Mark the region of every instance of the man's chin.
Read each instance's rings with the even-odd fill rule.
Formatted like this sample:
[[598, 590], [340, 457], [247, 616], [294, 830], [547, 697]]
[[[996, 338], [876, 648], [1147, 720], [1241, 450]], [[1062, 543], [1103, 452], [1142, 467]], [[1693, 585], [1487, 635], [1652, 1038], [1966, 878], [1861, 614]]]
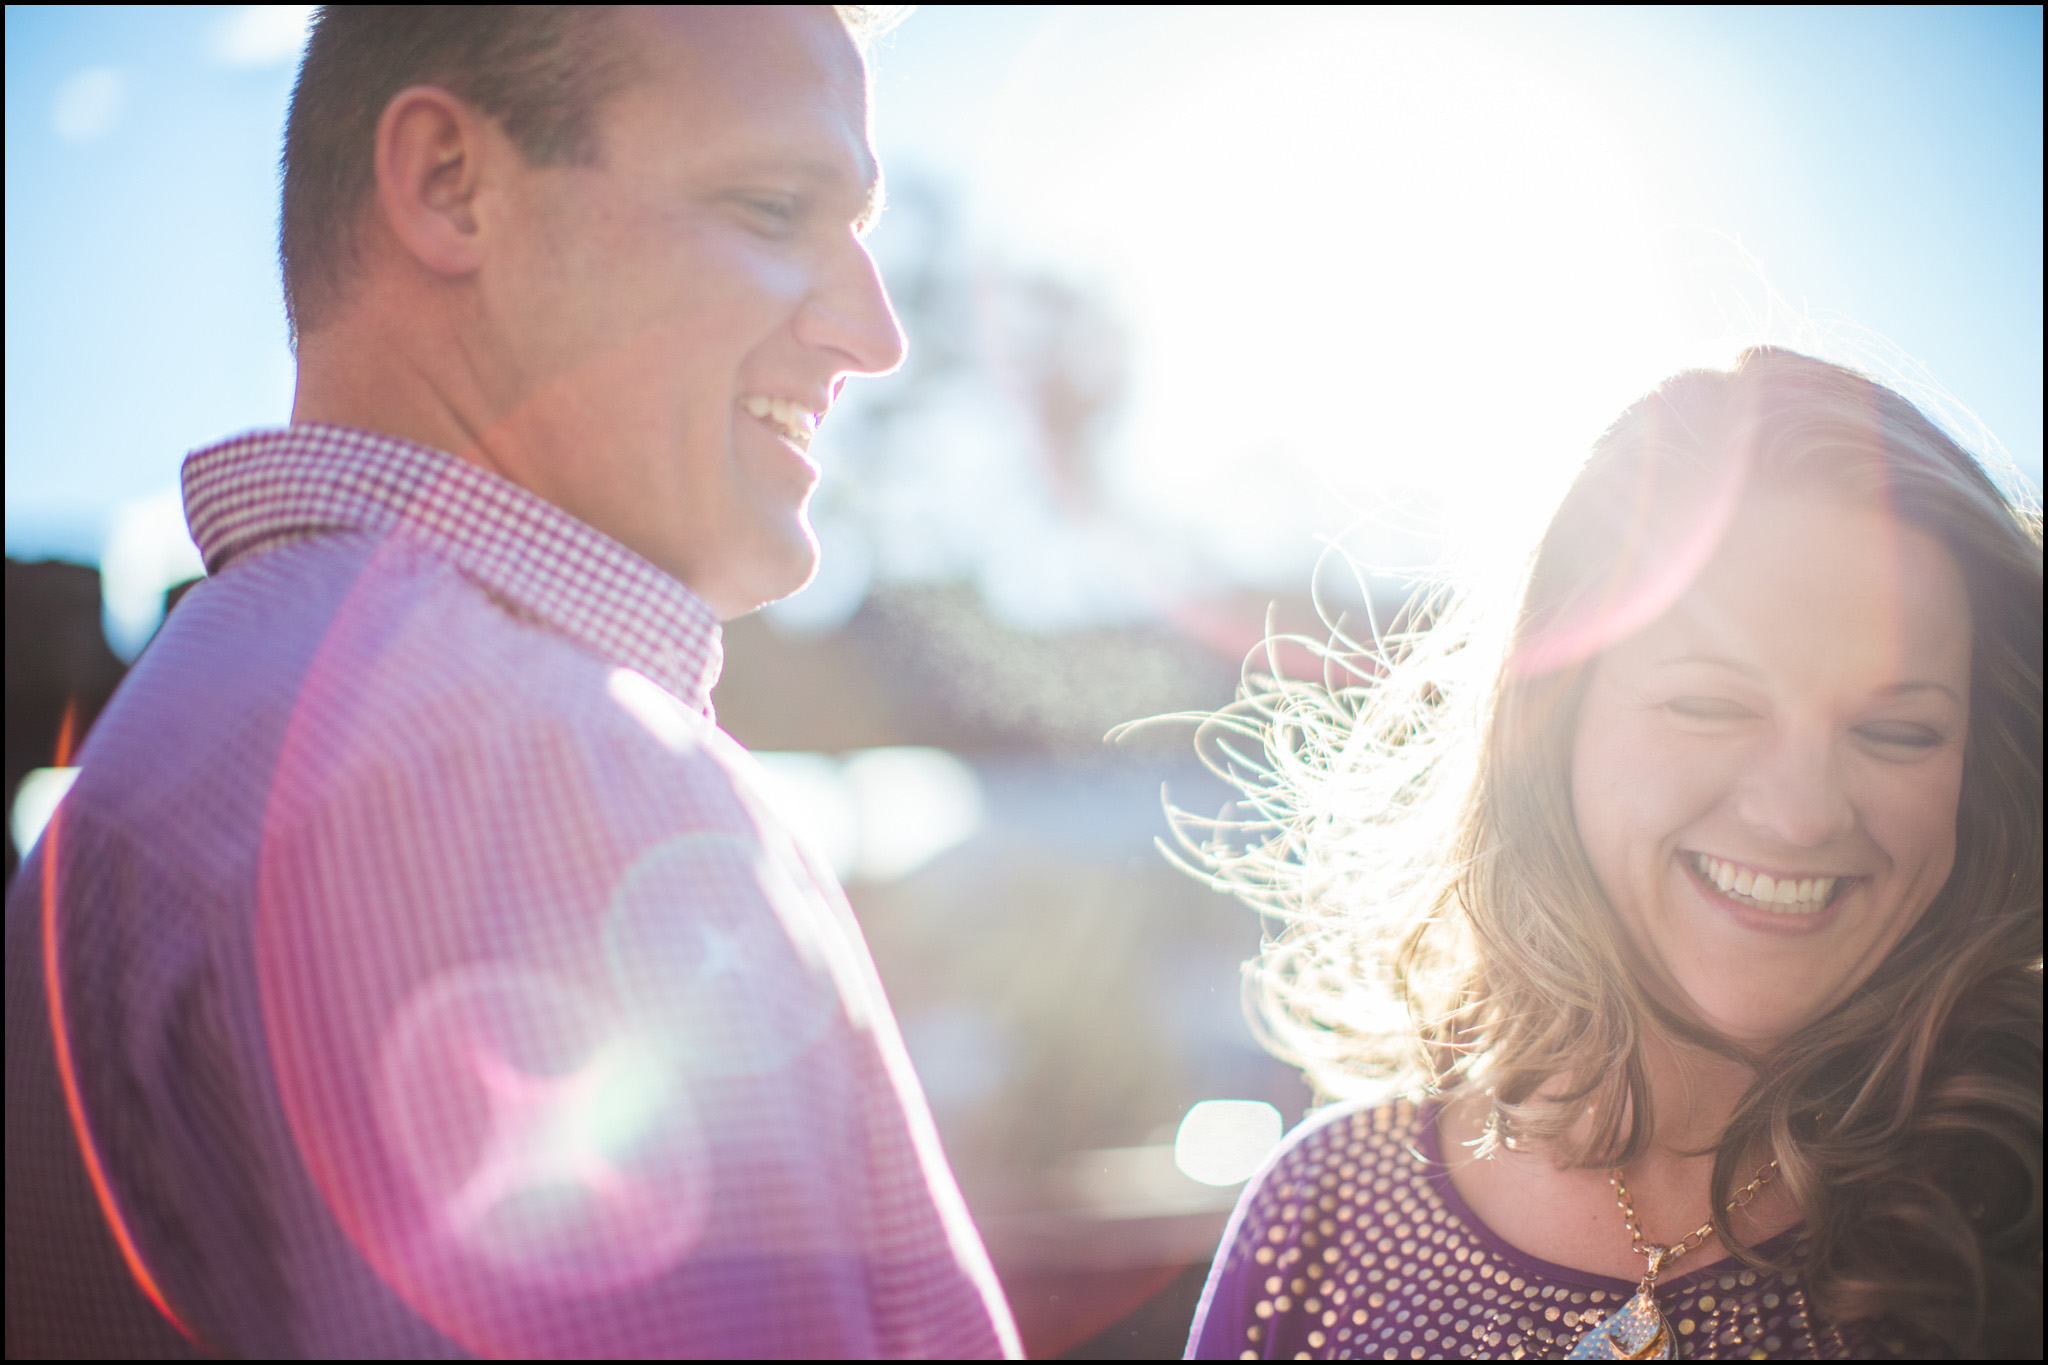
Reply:
[[753, 572], [734, 576], [725, 582], [696, 589], [722, 620], [730, 620], [753, 612], [801, 591], [815, 578], [821, 559], [807, 526], [801, 545], [785, 545], [777, 555], [759, 557], [751, 567]]

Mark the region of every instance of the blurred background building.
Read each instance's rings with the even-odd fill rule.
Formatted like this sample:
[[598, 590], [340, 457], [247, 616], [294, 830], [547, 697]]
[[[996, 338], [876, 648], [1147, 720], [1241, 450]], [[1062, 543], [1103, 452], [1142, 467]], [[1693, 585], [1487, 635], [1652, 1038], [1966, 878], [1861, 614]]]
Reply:
[[[1176, 1355], [1239, 1181], [1314, 1097], [1257, 1046], [1241, 1010], [1239, 966], [1259, 944], [1256, 918], [1165, 864], [1163, 803], [1216, 812], [1228, 794], [1195, 763], [1185, 724], [1104, 740], [1123, 721], [1222, 706], [1268, 630], [1322, 636], [1331, 620], [1389, 619], [1420, 574], [1447, 565], [1507, 573], [1592, 437], [1628, 401], [1671, 371], [1767, 339], [1865, 366], [1929, 407], [2016, 488], [2038, 496], [2041, 462], [2041, 14], [2039, 9], [1320, 12], [939, 7], [915, 14], [874, 53], [877, 134], [890, 202], [872, 241], [912, 345], [901, 373], [852, 386], [819, 435], [821, 573], [804, 593], [730, 626], [716, 706], [847, 880], [954, 1164], [1035, 1356]], [[288, 6], [118, 10], [7, 9], [6, 659], [8, 875], [66, 781], [55, 768], [66, 709], [80, 738], [197, 566], [175, 490], [183, 452], [236, 430], [286, 421], [292, 385], [274, 269], [275, 157], [304, 15]], [[1314, 660], [1287, 648], [1277, 662], [1303, 676]]]

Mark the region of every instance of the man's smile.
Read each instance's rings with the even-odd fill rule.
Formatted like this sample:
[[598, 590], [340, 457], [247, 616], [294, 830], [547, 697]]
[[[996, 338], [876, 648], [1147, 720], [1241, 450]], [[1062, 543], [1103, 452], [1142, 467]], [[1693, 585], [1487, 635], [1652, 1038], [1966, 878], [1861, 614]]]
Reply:
[[800, 400], [762, 394], [749, 394], [741, 399], [740, 405], [744, 411], [767, 426], [800, 453], [807, 453], [823, 415], [823, 410], [813, 408]]

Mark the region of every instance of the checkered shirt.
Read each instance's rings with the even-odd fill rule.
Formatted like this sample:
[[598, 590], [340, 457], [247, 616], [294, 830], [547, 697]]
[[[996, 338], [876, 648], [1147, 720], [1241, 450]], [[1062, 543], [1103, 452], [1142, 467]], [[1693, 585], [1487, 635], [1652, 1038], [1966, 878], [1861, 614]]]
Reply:
[[751, 757], [713, 724], [708, 696], [721, 662], [716, 618], [683, 584], [548, 502], [450, 455], [360, 430], [309, 425], [249, 435], [194, 453], [184, 467], [188, 519], [211, 576], [185, 596], [91, 731], [76, 782], [18, 876], [7, 906], [7, 1350], [131, 1355], [203, 1349], [249, 1356], [1016, 1356], [1018, 1336], [947, 1164], [858, 927], [834, 878], [767, 804]]

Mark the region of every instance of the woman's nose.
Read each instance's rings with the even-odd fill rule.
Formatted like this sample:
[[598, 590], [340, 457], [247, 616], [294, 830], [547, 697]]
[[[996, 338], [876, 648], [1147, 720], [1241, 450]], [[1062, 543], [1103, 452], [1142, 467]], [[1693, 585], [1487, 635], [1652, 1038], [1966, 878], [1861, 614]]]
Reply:
[[1768, 750], [1758, 753], [1737, 791], [1735, 810], [1738, 817], [1759, 833], [1789, 846], [1812, 847], [1847, 833], [1855, 826], [1855, 813], [1840, 766], [1838, 751], [1830, 736], [1818, 734], [1780, 734]]

